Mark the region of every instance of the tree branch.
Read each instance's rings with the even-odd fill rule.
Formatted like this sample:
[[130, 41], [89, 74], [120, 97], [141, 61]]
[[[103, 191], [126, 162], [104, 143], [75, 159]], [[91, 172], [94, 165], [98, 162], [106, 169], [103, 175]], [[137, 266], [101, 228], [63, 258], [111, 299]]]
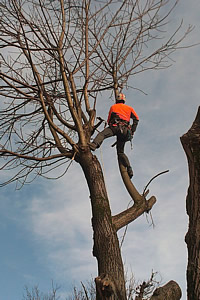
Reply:
[[145, 201], [144, 196], [139, 193], [135, 187], [130, 179], [128, 174], [127, 171], [126, 167], [121, 163], [120, 159], [118, 159], [118, 163], [120, 171], [121, 176], [125, 186], [129, 194], [134, 202], [134, 203], [139, 204], [140, 204]]
[[149, 212], [153, 206], [156, 202], [156, 198], [153, 196], [148, 200], [143, 199], [143, 201], [141, 201], [141, 203], [134, 204], [133, 206], [126, 210], [112, 217], [113, 223], [117, 231], [123, 227], [127, 225], [132, 222], [140, 216], [145, 212]]
[[132, 222], [145, 212], [149, 212], [153, 206], [156, 202], [156, 200], [155, 196], [153, 196], [148, 200], [146, 200], [145, 190], [143, 193], [143, 195], [139, 194], [139, 193], [135, 187], [130, 179], [125, 166], [121, 163], [120, 159], [118, 159], [118, 162], [121, 175], [126, 188], [129, 194], [134, 202], [134, 205], [130, 208], [122, 212], [117, 215], [112, 217], [113, 219], [113, 223], [115, 226], [117, 231], [121, 228]]
[[10, 151], [6, 149], [0, 149], [0, 156], [9, 156], [18, 158], [22, 158], [27, 160], [40, 161], [45, 161], [52, 160], [56, 158], [64, 157], [71, 158], [73, 157], [73, 152], [71, 151], [67, 151], [64, 153], [53, 155], [46, 157], [39, 157], [26, 155], [17, 153], [17, 152]]

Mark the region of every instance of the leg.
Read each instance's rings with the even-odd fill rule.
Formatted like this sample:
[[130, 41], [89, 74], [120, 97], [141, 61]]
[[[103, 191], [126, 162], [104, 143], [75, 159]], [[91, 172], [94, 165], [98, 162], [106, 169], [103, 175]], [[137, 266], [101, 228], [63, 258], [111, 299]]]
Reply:
[[128, 174], [131, 179], [133, 175], [133, 171], [132, 169], [128, 158], [124, 152], [125, 142], [118, 139], [117, 142], [117, 151], [118, 157], [119, 159], [122, 163], [127, 169]]
[[92, 150], [96, 150], [94, 149], [99, 148], [104, 140], [105, 139], [110, 137], [114, 135], [114, 134], [111, 128], [109, 127], [106, 128], [96, 136], [92, 143], [89, 144], [91, 149]]

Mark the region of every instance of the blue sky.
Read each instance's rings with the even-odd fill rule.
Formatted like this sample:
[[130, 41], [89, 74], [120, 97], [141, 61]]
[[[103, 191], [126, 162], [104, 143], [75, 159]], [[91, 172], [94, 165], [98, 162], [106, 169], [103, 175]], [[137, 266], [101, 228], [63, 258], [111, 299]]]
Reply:
[[[131, 89], [126, 92], [127, 104], [132, 105], [140, 117], [140, 121], [133, 142], [134, 150], [127, 144], [126, 149], [135, 173], [133, 180], [140, 193], [151, 178], [158, 173], [169, 168], [170, 172], [157, 178], [150, 186], [150, 193], [157, 197], [157, 202], [153, 208], [152, 212], [155, 228], [150, 225], [145, 215], [129, 225], [127, 234], [122, 249], [123, 259], [128, 272], [132, 272], [137, 280], [149, 279], [152, 269], [159, 273], [158, 279], [162, 278], [163, 284], [172, 279], [177, 281], [181, 286], [183, 294], [182, 300], [186, 300], [186, 282], [185, 278], [187, 255], [187, 251], [184, 238], [188, 225], [188, 219], [186, 214], [185, 203], [188, 185], [187, 161], [179, 139], [190, 127], [196, 115], [200, 97], [200, 46], [194, 48], [184, 49], [173, 55], [174, 62], [172, 67], [168, 69], [154, 72], [147, 72], [133, 79], [130, 84], [142, 89], [147, 95]], [[74, 162], [65, 176], [58, 181], [50, 181], [39, 178], [31, 184], [25, 186], [17, 192], [14, 185], [1, 188], [0, 213], [0, 235], [1, 239], [0, 254], [1, 259], [0, 264], [0, 300], [22, 300], [25, 285], [30, 288], [37, 284], [42, 292], [50, 291], [52, 280], [61, 287], [59, 291], [62, 300], [66, 297], [74, 285], [79, 285], [80, 281], [85, 282], [96, 276], [96, 261], [92, 254], [92, 240], [91, 215], [88, 189], [80, 167]], [[126, 208], [130, 200], [119, 175], [115, 151], [110, 146], [115, 140], [109, 139], [104, 142], [101, 149], [95, 153], [103, 164], [104, 173], [112, 210], [114, 214]], [[199, 41], [200, 23], [199, 19], [200, 5], [199, 0], [181, 0], [176, 10], [170, 18], [172, 26], [183, 18], [185, 26], [192, 23], [196, 27], [188, 39], [187, 43], [195, 43]], [[98, 115], [107, 119], [107, 112], [113, 101], [102, 98], [98, 105]], [[123, 229], [119, 234], [119, 239], [123, 234]], [[2, 179], [4, 174], [0, 173]]]

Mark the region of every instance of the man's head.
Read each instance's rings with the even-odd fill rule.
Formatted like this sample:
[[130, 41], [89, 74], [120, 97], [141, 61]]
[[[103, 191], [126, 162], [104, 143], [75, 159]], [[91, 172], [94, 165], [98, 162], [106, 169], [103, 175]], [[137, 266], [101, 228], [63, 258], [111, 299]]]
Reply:
[[126, 99], [125, 95], [123, 93], [119, 93], [116, 98], [116, 103], [125, 103]]

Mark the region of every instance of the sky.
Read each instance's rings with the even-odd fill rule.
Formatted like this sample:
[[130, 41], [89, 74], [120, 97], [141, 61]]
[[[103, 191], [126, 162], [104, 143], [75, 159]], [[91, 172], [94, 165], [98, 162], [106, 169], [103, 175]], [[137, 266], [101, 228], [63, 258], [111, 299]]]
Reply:
[[[196, 115], [200, 100], [200, 46], [184, 49], [173, 54], [173, 65], [169, 69], [144, 73], [131, 81], [130, 85], [142, 89], [147, 95], [131, 88], [126, 92], [127, 104], [132, 105], [139, 116], [140, 120], [133, 142], [133, 148], [127, 143], [126, 150], [134, 171], [133, 183], [141, 193], [149, 180], [158, 173], [169, 169], [169, 172], [157, 178], [150, 184], [150, 195], [156, 195], [157, 202], [151, 211], [154, 227], [150, 216], [145, 214], [129, 225], [122, 248], [123, 259], [127, 272], [134, 275], [136, 282], [149, 279], [152, 271], [157, 272], [157, 280], [164, 284], [171, 280], [177, 281], [182, 289], [182, 300], [186, 300], [186, 278], [187, 250], [184, 238], [188, 228], [188, 218], [186, 214], [185, 202], [189, 183], [187, 162], [186, 157], [180, 142], [180, 137], [189, 130]], [[86, 283], [97, 275], [97, 264], [95, 259], [92, 255], [92, 241], [91, 210], [88, 190], [85, 179], [78, 164], [74, 162], [65, 176], [57, 181], [47, 180], [39, 178], [32, 183], [24, 186], [21, 190], [15, 190], [15, 184], [1, 188], [0, 205], [0, 236], [1, 240], [0, 253], [0, 300], [22, 300], [26, 285], [30, 289], [36, 285], [44, 293], [50, 291], [53, 284], [59, 286], [58, 294], [61, 300], [65, 299], [75, 286], [80, 286], [80, 282]], [[119, 174], [115, 150], [111, 147], [114, 137], [105, 141], [100, 149], [95, 152], [102, 164], [113, 215], [125, 209], [130, 202], [130, 198], [124, 187]], [[183, 18], [185, 29], [189, 23], [196, 27], [185, 43], [189, 44], [199, 42], [200, 32], [200, 0], [182, 0], [170, 18], [172, 26]], [[102, 98], [98, 105], [98, 115], [106, 119], [109, 107], [114, 103], [110, 100]], [[124, 233], [124, 229], [119, 232], [120, 241]], [[4, 174], [0, 173], [2, 179]]]

